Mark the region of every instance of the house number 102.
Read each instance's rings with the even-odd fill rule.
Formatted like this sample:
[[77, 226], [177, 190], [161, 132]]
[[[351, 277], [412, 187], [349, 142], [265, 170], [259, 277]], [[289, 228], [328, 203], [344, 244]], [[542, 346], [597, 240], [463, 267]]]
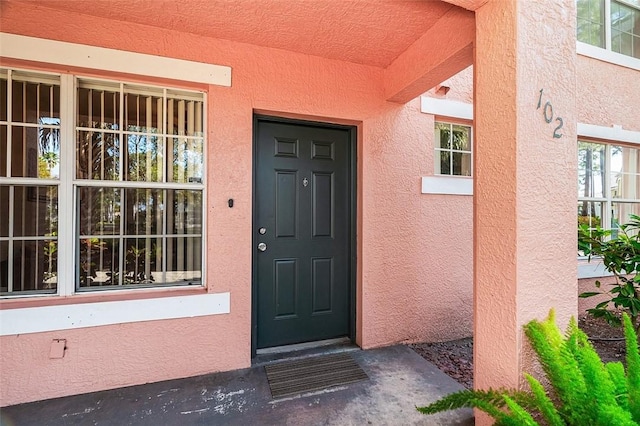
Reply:
[[[550, 123], [554, 121], [552, 104], [548, 100], [543, 107], [543, 116], [546, 122], [546, 123]], [[555, 128], [553, 134], [553, 138], [560, 138], [563, 136], [560, 130], [563, 126], [563, 119], [560, 117], [556, 117], [555, 120], [559, 124]], [[536, 110], [537, 109], [540, 109], [542, 105], [542, 101], [543, 89], [540, 89], [540, 94]]]

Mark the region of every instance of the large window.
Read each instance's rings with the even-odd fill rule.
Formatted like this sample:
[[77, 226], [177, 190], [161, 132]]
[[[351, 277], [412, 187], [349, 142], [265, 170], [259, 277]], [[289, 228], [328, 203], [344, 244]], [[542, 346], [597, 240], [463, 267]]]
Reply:
[[201, 285], [203, 248], [204, 130], [204, 93], [180, 90], [4, 69], [0, 75], [0, 290], [3, 295], [26, 295], [36, 293], [70, 294], [80, 291], [189, 284]]
[[586, 224], [593, 229], [597, 226], [615, 231], [621, 224], [628, 222], [630, 214], [640, 215], [640, 150], [632, 147], [583, 141], [578, 141], [578, 224]]
[[577, 0], [577, 39], [582, 42], [636, 58], [640, 58], [640, 0]]
[[435, 122], [435, 174], [443, 175], [464, 176], [471, 176], [472, 169], [471, 136], [471, 128], [468, 126], [439, 122]]

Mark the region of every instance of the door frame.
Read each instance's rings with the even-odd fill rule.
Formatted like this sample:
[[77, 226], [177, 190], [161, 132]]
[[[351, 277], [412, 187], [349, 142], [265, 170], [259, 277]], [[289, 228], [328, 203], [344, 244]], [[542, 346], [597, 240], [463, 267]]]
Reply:
[[252, 255], [251, 316], [251, 359], [255, 358], [257, 349], [257, 310], [258, 306], [257, 277], [257, 246], [258, 242], [257, 227], [257, 184], [258, 126], [260, 122], [268, 122], [346, 130], [349, 134], [349, 157], [348, 161], [349, 187], [349, 231], [348, 246], [349, 259], [348, 263], [349, 273], [349, 330], [348, 338], [355, 343], [356, 333], [356, 299], [357, 245], [356, 235], [357, 223], [357, 126], [352, 126], [280, 117], [253, 113], [252, 169], [252, 217], [251, 238], [252, 244], [251, 251]]

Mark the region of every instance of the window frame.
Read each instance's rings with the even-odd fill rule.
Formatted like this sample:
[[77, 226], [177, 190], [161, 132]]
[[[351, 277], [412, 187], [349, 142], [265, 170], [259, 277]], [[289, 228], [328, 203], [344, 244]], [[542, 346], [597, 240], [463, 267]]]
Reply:
[[[461, 178], [472, 179], [474, 174], [473, 163], [474, 165], [473, 156], [474, 147], [473, 140], [473, 125], [450, 120], [442, 120], [434, 119], [434, 137], [433, 141], [434, 157], [434, 176], [453, 178]], [[444, 148], [440, 147], [436, 134], [438, 124], [449, 125], [451, 138], [453, 135], [453, 127], [456, 126], [464, 127], [469, 129], [469, 150], [461, 150], [453, 149], [453, 145], [449, 148]], [[469, 154], [469, 175], [454, 174], [453, 165], [453, 153]], [[451, 154], [450, 167], [450, 173], [445, 174], [440, 171], [436, 171], [441, 168], [437, 166], [441, 163], [441, 158], [440, 156], [442, 152], [448, 152]]]
[[[0, 185], [22, 185], [26, 187], [46, 185], [58, 185], [57, 288], [55, 292], [26, 292], [19, 294], [4, 294], [0, 296], [1, 300], [12, 299], [116, 293], [143, 291], [159, 291], [174, 288], [184, 289], [191, 288], [206, 289], [207, 217], [208, 129], [208, 94], [205, 90], [173, 84], [144, 83], [145, 75], [138, 81], [101, 77], [84, 73], [69, 73], [4, 65], [0, 69], [5, 70], [59, 78], [60, 90], [60, 144], [59, 175], [58, 179], [47, 179], [0, 176]], [[201, 214], [202, 228], [200, 233], [201, 247], [201, 276], [199, 285], [170, 284], [152, 285], [126, 285], [103, 287], [81, 288], [78, 281], [76, 265], [80, 233], [78, 204], [78, 188], [89, 187], [105, 187], [106, 183], [106, 187], [175, 190], [192, 190], [200, 192], [202, 199]], [[101, 82], [112, 86], [116, 85], [122, 89], [126, 85], [162, 91], [166, 101], [168, 92], [194, 96], [202, 101], [202, 180], [198, 183], [191, 182], [147, 181], [123, 181], [123, 171], [121, 166], [119, 179], [111, 181], [84, 179], [78, 179], [76, 173], [77, 89], [80, 81]], [[170, 138], [180, 139], [181, 135], [170, 135], [162, 133], [165, 138], [164, 153], [167, 151]], [[71, 214], [66, 214], [69, 208], [65, 210], [60, 206], [71, 206]], [[127, 134], [127, 129], [118, 129], [118, 134]], [[121, 146], [127, 143], [124, 137], [121, 141]], [[122, 152], [120, 162], [124, 162]], [[9, 115], [6, 120], [11, 123]], [[121, 234], [120, 238], [128, 238]], [[121, 94], [129, 93], [124, 90]]]
[[[640, 5], [634, 4], [625, 0], [602, 0], [604, 18], [603, 23], [603, 32], [602, 36], [604, 40], [604, 46], [595, 45], [578, 39], [576, 27], [576, 38], [579, 48], [579, 52], [590, 56], [598, 56], [597, 59], [602, 59], [600, 55], [596, 55], [592, 53], [590, 47], [608, 52], [604, 60], [636, 69], [640, 69], [640, 58], [622, 53], [616, 52], [612, 50], [612, 35], [611, 2], [614, 1], [628, 7], [633, 9], [640, 14]], [[628, 57], [631, 61], [623, 59]]]
[[[612, 147], [624, 147], [634, 149], [640, 156], [640, 146], [638, 143], [607, 139], [608, 140], [598, 139], [593, 139], [579, 134], [576, 143], [580, 142], [600, 145], [604, 146], [604, 169], [600, 172], [604, 174], [604, 188], [602, 188], [602, 197], [585, 197], [578, 194], [577, 199], [578, 203], [585, 202], [601, 203], [602, 207], [602, 211], [599, 226], [603, 229], [611, 230], [613, 217], [612, 211], [614, 203], [627, 204], [635, 204], [640, 206], [640, 195], [636, 198], [629, 198], [615, 197], [612, 190], [611, 179], [613, 172], [611, 168], [611, 155]], [[578, 261], [584, 261], [590, 257], [578, 253]], [[576, 218], [579, 217], [576, 210]], [[601, 275], [592, 275], [596, 277]]]

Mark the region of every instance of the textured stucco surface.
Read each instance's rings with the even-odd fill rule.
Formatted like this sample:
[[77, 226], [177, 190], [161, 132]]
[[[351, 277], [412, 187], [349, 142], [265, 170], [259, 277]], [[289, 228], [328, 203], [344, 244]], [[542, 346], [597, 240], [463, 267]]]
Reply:
[[[232, 66], [232, 88], [208, 86], [208, 184], [207, 281], [210, 292], [231, 292], [231, 314], [217, 316], [101, 327], [89, 329], [4, 337], [0, 339], [0, 356], [2, 360], [1, 395], [3, 405], [249, 366], [251, 334], [252, 121], [254, 112], [358, 125], [358, 240], [357, 341], [364, 349], [401, 341], [448, 339], [471, 335], [471, 197], [420, 195], [420, 177], [432, 172], [433, 117], [421, 113], [418, 99], [404, 105], [385, 102], [383, 69], [268, 48], [210, 38], [143, 25], [111, 21], [66, 11], [46, 10], [29, 3], [3, 2], [0, 26], [7, 32]], [[69, 349], [63, 359], [49, 360], [51, 339], [67, 339]], [[228, 198], [236, 200], [233, 209], [227, 207]]]
[[209, 37], [293, 51], [317, 56], [375, 66], [386, 67], [440, 19], [449, 10], [459, 8], [449, 3], [437, 1], [379, 1], [373, 7], [369, 0], [338, 1], [334, 0], [308, 0], [295, 2], [279, 0], [191, 0], [179, 2], [172, 0], [103, 0], [91, 1], [90, 8], [86, 2], [75, 0], [19, 0], [52, 8], [91, 15], [106, 20], [119, 20]]
[[473, 66], [470, 66], [439, 84], [439, 86], [445, 86], [450, 88], [446, 95], [442, 95], [436, 92], [437, 86], [427, 91], [424, 95], [437, 98], [445, 98], [449, 100], [467, 103], [473, 103]]
[[[577, 267], [575, 257], [576, 238], [574, 228], [566, 225], [575, 223], [576, 147], [575, 138], [576, 98], [575, 9], [567, 2], [521, 2], [488, 1], [476, 11], [475, 112], [476, 151], [475, 155], [474, 246], [475, 274], [474, 385], [479, 388], [506, 386], [517, 387], [522, 383], [522, 370], [532, 371], [531, 354], [524, 344], [522, 325], [534, 318], [544, 319], [551, 307], [556, 309], [562, 327], [577, 311]], [[554, 126], [546, 123], [541, 110], [536, 110], [539, 91], [544, 88], [544, 102], [551, 101], [556, 116], [564, 118], [563, 138], [552, 138]]]
[[610, 127], [617, 125], [632, 131], [640, 132], [640, 72], [624, 67], [583, 56], [578, 56], [577, 88], [578, 108], [578, 121], [582, 123]]
[[385, 70], [385, 94], [387, 99], [400, 103], [404, 103], [423, 93], [425, 89], [433, 87], [453, 74], [463, 70], [473, 63], [474, 16], [472, 12], [457, 8], [452, 8], [431, 28], [406, 50], [399, 55]]

